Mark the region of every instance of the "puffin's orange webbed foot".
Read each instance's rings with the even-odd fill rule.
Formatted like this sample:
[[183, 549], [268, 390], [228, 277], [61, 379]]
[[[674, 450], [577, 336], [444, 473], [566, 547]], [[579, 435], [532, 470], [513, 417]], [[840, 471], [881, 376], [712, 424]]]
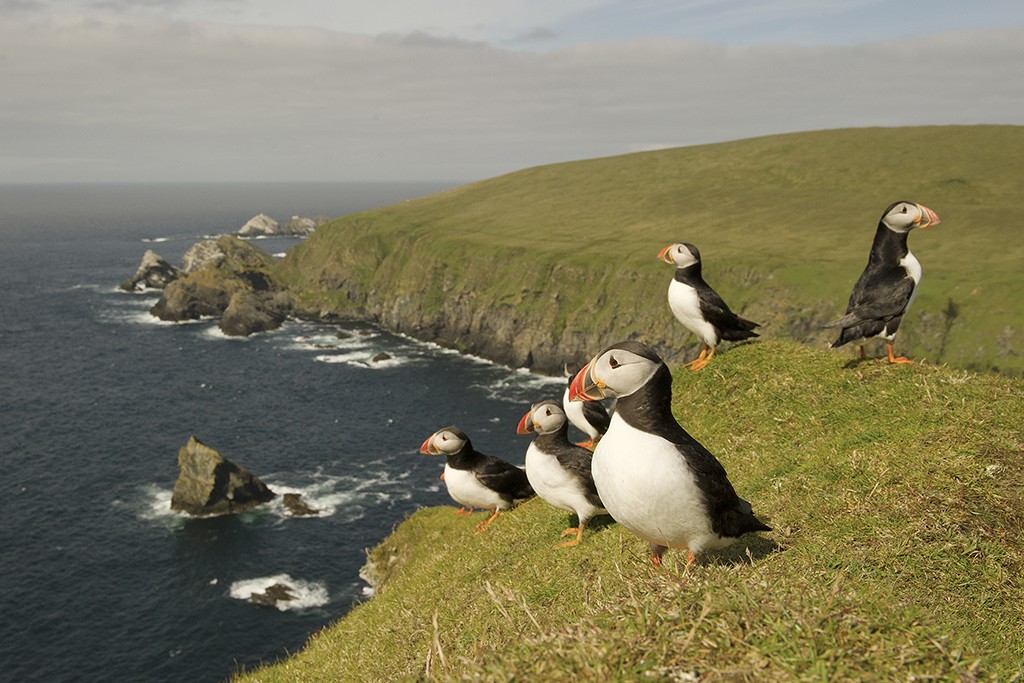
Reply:
[[898, 357], [894, 355], [892, 343], [886, 343], [887, 356], [889, 363], [906, 364], [913, 364], [914, 361], [908, 358], [901, 356]]
[[705, 346], [700, 355], [696, 360], [689, 364], [690, 370], [693, 371], [698, 371], [708, 365], [715, 353], [715, 348], [711, 347]]
[[500, 509], [495, 509], [492, 515], [486, 520], [477, 525], [474, 533], [479, 533], [483, 531], [489, 527], [492, 522], [496, 519], [500, 512]]
[[577, 545], [581, 542], [583, 532], [583, 528], [581, 525], [580, 527], [568, 528], [562, 532], [561, 536], [563, 537], [569, 535], [575, 534], [575, 538], [569, 540], [559, 544], [558, 547], [569, 547]]

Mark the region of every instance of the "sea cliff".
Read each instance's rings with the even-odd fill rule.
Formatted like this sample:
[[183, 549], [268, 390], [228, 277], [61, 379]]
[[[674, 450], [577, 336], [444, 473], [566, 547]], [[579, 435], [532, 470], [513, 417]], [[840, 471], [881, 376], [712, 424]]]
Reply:
[[[942, 225], [913, 234], [909, 244], [925, 270], [920, 292], [897, 337], [898, 350], [917, 358], [980, 371], [1024, 374], [1024, 310], [1015, 304], [1024, 294], [1018, 271], [1024, 252], [1012, 220], [1024, 207], [1018, 160], [1024, 153], [1024, 126], [973, 126], [848, 130], [797, 134], [537, 167], [391, 206], [335, 219], [290, 251], [275, 272], [293, 297], [297, 316], [321, 320], [357, 319], [512, 365], [555, 374], [564, 362], [585, 359], [612, 341], [639, 337], [672, 361], [694, 356], [697, 341], [670, 316], [664, 296], [674, 271], [656, 258], [659, 248], [676, 241], [694, 242], [702, 252], [705, 278], [739, 314], [762, 324], [761, 335], [825, 346], [832, 337], [821, 325], [842, 315], [854, 281], [863, 267], [882, 210], [895, 199], [922, 201], [940, 213]], [[851, 357], [855, 349], [836, 352]]]

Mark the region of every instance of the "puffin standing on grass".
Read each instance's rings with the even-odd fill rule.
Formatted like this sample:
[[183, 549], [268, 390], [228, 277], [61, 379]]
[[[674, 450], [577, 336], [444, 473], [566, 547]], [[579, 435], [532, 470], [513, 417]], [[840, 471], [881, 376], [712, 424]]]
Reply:
[[[877, 336], [885, 340], [888, 362], [893, 363], [913, 363], [909, 358], [894, 356], [893, 340], [904, 316], [909, 309], [916, 295], [922, 272], [920, 264], [907, 247], [908, 233], [915, 228], [924, 228], [939, 224], [941, 220], [933, 210], [915, 202], [899, 201], [886, 208], [879, 222], [866, 266], [853, 288], [845, 315], [839, 319], [827, 324], [825, 328], [841, 328], [839, 336], [830, 346], [835, 348], [856, 340]], [[859, 356], [864, 357], [864, 348], [861, 344]]]
[[688, 243], [676, 243], [665, 247], [657, 254], [660, 260], [676, 266], [675, 276], [668, 289], [669, 306], [676, 318], [702, 341], [703, 347], [698, 358], [687, 365], [694, 371], [700, 370], [708, 364], [714, 355], [717, 346], [722, 340], [739, 341], [758, 336], [753, 330], [761, 325], [734, 314], [718, 293], [707, 284], [702, 277], [702, 261], [697, 247]]
[[568, 424], [566, 414], [557, 400], [545, 400], [535, 404], [521, 419], [517, 428], [517, 434], [537, 433], [526, 453], [525, 468], [531, 486], [540, 497], [556, 508], [575, 514], [578, 519], [578, 527], [568, 528], [560, 535], [576, 534], [574, 538], [560, 544], [560, 548], [576, 545], [581, 541], [586, 523], [595, 515], [603, 511], [603, 506], [597, 492], [591, 471], [592, 451], [570, 442], [568, 438]]
[[645, 344], [625, 340], [602, 351], [575, 376], [570, 392], [573, 400], [591, 401], [614, 395], [619, 400], [609, 428], [595, 450], [591, 468], [598, 493], [609, 514], [624, 527], [650, 544], [653, 565], [660, 566], [663, 553], [669, 548], [686, 549], [688, 567], [702, 551], [725, 547], [747, 532], [771, 530], [753, 515], [751, 504], [737, 495], [721, 463], [678, 424], [671, 412], [671, 374], [665, 363]]
[[457, 427], [447, 427], [437, 431], [424, 441], [420, 448], [421, 453], [433, 455], [444, 455], [446, 460], [442, 478], [451, 497], [464, 508], [458, 512], [472, 512], [474, 507], [494, 510], [491, 516], [477, 526], [476, 532], [485, 530], [495, 520], [501, 511], [510, 509], [519, 503], [535, 496], [524, 470], [496, 457], [483, 454], [476, 451], [467, 435]]
[[573, 379], [579, 370], [579, 366], [566, 364], [565, 371], [568, 379], [562, 400], [562, 408], [570, 423], [588, 436], [588, 440], [578, 445], [592, 450], [600, 438], [606, 432], [610, 422], [610, 417], [606, 409], [599, 402], [575, 402], [569, 400], [569, 387]]

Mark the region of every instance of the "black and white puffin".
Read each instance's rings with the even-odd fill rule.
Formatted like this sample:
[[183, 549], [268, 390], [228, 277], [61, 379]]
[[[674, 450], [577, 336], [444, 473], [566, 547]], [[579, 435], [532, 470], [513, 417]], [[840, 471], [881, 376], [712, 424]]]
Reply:
[[664, 362], [646, 344], [627, 340], [603, 350], [575, 376], [570, 392], [573, 400], [597, 400], [611, 395], [619, 398], [609, 428], [595, 450], [591, 468], [596, 486], [606, 510], [618, 523], [650, 544], [653, 565], [658, 566], [667, 547], [688, 550], [687, 566], [704, 550], [723, 548], [747, 532], [771, 530], [753, 515], [751, 504], [737, 495], [721, 463], [678, 424], [671, 412], [672, 375]]
[[[939, 224], [941, 220], [933, 210], [915, 202], [899, 201], [886, 208], [879, 222], [866, 266], [853, 288], [845, 315], [839, 319], [827, 324], [825, 328], [841, 328], [839, 336], [830, 346], [836, 348], [852, 341], [878, 336], [885, 340], [887, 356], [890, 363], [912, 363], [910, 359], [894, 356], [893, 339], [917, 292], [922, 272], [919, 261], [909, 250], [907, 243], [909, 232], [916, 228], [924, 228]], [[861, 344], [860, 355], [864, 358], [864, 348]]]
[[754, 329], [761, 325], [740, 317], [733, 312], [717, 292], [702, 279], [702, 264], [700, 254], [696, 246], [688, 243], [676, 243], [665, 247], [657, 254], [660, 260], [676, 266], [675, 276], [668, 289], [669, 306], [676, 318], [702, 341], [703, 347], [699, 357], [687, 365], [695, 372], [706, 366], [714, 356], [717, 345], [722, 341], [739, 341], [758, 336]]
[[525, 468], [530, 484], [537, 495], [556, 508], [575, 514], [578, 519], [578, 526], [563, 531], [562, 536], [575, 534], [574, 538], [559, 545], [563, 547], [576, 545], [580, 542], [587, 522], [595, 515], [603, 512], [603, 506], [597, 492], [591, 471], [592, 451], [568, 441], [568, 418], [557, 400], [545, 400], [534, 404], [521, 419], [517, 428], [517, 434], [536, 434], [526, 453]]
[[606, 431], [610, 422], [610, 415], [603, 405], [597, 402], [581, 402], [569, 400], [569, 387], [573, 379], [580, 369], [578, 365], [565, 364], [565, 370], [567, 377], [567, 382], [562, 401], [562, 408], [569, 422], [575, 427], [588, 436], [587, 440], [579, 445], [592, 450], [597, 442]]
[[447, 427], [437, 431], [424, 441], [420, 448], [421, 453], [433, 455], [444, 455], [446, 462], [442, 477], [450, 496], [470, 512], [476, 507], [494, 510], [489, 518], [478, 525], [477, 532], [486, 529], [497, 517], [501, 511], [510, 509], [519, 503], [534, 496], [534, 492], [523, 469], [496, 457], [483, 454], [475, 450], [468, 436], [461, 430], [455, 427]]

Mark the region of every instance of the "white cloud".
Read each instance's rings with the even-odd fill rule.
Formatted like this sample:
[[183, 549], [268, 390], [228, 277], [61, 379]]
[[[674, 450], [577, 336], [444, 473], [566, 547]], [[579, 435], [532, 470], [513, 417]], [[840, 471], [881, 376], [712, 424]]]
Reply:
[[475, 179], [537, 164], [788, 131], [854, 126], [965, 123], [1024, 123], [1024, 93], [1018, 74], [1024, 53], [1024, 29], [967, 32], [855, 46], [724, 46], [677, 39], [650, 39], [581, 44], [544, 52], [521, 52], [465, 40], [447, 40], [425, 34], [368, 36], [323, 30], [211, 24], [91, 12], [48, 16], [10, 13], [0, 21], [0, 182], [35, 180], [240, 180]]

